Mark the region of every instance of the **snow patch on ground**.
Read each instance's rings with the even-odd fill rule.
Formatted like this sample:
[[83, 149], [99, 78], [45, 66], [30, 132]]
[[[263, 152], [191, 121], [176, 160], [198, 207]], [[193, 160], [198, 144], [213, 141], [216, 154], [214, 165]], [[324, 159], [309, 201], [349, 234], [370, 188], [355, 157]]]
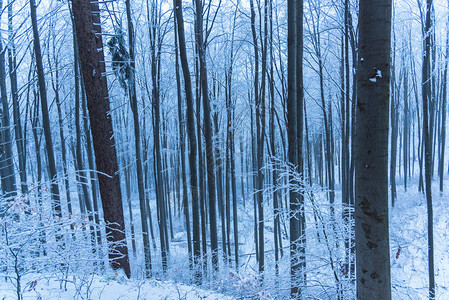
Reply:
[[[196, 287], [178, 283], [171, 281], [161, 281], [153, 279], [147, 280], [128, 280], [119, 276], [106, 277], [104, 276], [89, 275], [75, 276], [77, 275], [68, 276], [65, 280], [52, 276], [47, 277], [41, 274], [29, 274], [23, 279], [24, 287], [23, 299], [93, 299], [122, 300], [133, 299], [181, 299], [190, 300], [205, 299], [209, 300], [222, 299], [234, 299], [234, 298]], [[10, 300], [17, 299], [17, 295], [13, 284], [5, 280], [3, 275], [0, 284], [0, 296], [2, 300]]]

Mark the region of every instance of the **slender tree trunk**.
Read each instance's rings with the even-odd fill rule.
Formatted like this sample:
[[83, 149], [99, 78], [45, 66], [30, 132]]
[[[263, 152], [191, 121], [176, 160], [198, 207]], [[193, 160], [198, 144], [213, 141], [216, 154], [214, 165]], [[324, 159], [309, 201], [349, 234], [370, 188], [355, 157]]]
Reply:
[[175, 38], [175, 61], [176, 73], [177, 95], [178, 114], [179, 128], [179, 132], [180, 138], [179, 140], [181, 168], [182, 186], [182, 202], [184, 214], [186, 225], [186, 236], [188, 247], [189, 261], [189, 265], [191, 269], [193, 267], [192, 262], [193, 254], [192, 249], [190, 216], [188, 200], [187, 183], [185, 159], [185, 154], [186, 150], [185, 143], [185, 120], [184, 116], [183, 109], [180, 73], [179, 72], [179, 58], [178, 35], [178, 22], [176, 17], [174, 18], [175, 26], [174, 30]]
[[[439, 186], [440, 192], [440, 196], [444, 195], [443, 194], [444, 181], [444, 159], [445, 155], [446, 133], [446, 122], [447, 100], [448, 72], [449, 56], [449, 15], [447, 22], [446, 47], [446, 55], [443, 74], [443, 84], [442, 97], [441, 120], [441, 125], [442, 123], [440, 138], [441, 139], [440, 146], [439, 170], [440, 188]], [[449, 6], [449, 0], [448, 2], [448, 8]]]
[[[297, 155], [303, 152], [299, 149], [302, 147], [302, 133], [298, 133], [298, 128], [303, 128], [297, 124], [302, 121], [302, 115], [297, 113], [303, 111], [302, 102], [302, 29], [303, 5], [302, 1], [295, 1], [289, 0], [287, 5], [289, 6], [288, 15], [288, 74], [287, 123], [288, 149], [288, 160], [291, 165], [297, 168], [297, 172], [301, 172], [301, 165], [302, 158]], [[290, 294], [291, 298], [302, 298], [302, 288], [299, 287], [305, 285], [304, 269], [305, 265], [302, 261], [304, 252], [303, 238], [302, 235], [304, 231], [302, 218], [301, 203], [302, 200], [300, 194], [296, 191], [296, 187], [291, 187], [289, 192], [290, 202], [289, 208], [290, 210], [290, 259], [291, 287]], [[299, 182], [292, 182], [292, 184], [299, 185]]]
[[[398, 101], [399, 97], [395, 94], [400, 92], [396, 90], [396, 76], [395, 67], [396, 63], [395, 54], [396, 44], [395, 35], [393, 31], [393, 42], [392, 48], [393, 54], [391, 68], [392, 69], [391, 76], [391, 86], [390, 88], [391, 92], [390, 115], [391, 132], [390, 165], [390, 176], [391, 198], [391, 203], [393, 208], [397, 199], [396, 184], [396, 174], [397, 154], [398, 132], [398, 119], [399, 115], [397, 111], [398, 109]], [[400, 87], [400, 83], [398, 86]]]
[[[303, 155], [303, 131], [304, 118], [303, 114], [304, 110], [304, 98], [303, 75], [303, 62], [304, 42], [303, 25], [304, 21], [303, 12], [303, 1], [296, 1], [297, 36], [296, 43], [297, 43], [296, 64], [296, 80], [297, 102], [296, 113], [297, 117], [296, 121], [297, 131], [297, 157], [298, 167], [297, 171], [302, 175], [304, 170]], [[306, 286], [306, 258], [305, 254], [306, 246], [306, 232], [304, 200], [303, 194], [299, 193], [297, 203], [293, 203], [300, 214], [294, 217], [298, 217], [299, 231], [298, 239], [294, 239], [299, 242], [298, 247], [299, 263], [300, 273], [299, 284], [304, 287]], [[290, 200], [292, 202], [291, 197]]]
[[273, 201], [273, 214], [274, 216], [273, 225], [274, 231], [273, 229], [275, 268], [275, 274], [277, 278], [279, 275], [279, 244], [281, 237], [279, 230], [278, 232], [279, 216], [278, 202], [277, 181], [276, 163], [275, 128], [274, 120], [275, 116], [275, 94], [274, 71], [273, 37], [273, 4], [270, 0], [269, 9], [270, 30], [269, 33], [269, 45], [270, 57], [269, 80], [270, 104], [269, 127], [270, 145], [272, 164], [273, 164], [271, 172], [272, 180], [273, 191], [272, 195]]
[[218, 239], [217, 232], [216, 209], [215, 173], [215, 166], [213, 148], [213, 143], [211, 117], [209, 96], [208, 87], [208, 80], [206, 62], [206, 47], [203, 43], [203, 8], [201, 0], [195, 0], [196, 19], [195, 26], [195, 36], [198, 49], [200, 68], [200, 81], [203, 99], [204, 129], [206, 146], [207, 180], [208, 188], [209, 210], [210, 236], [211, 241], [212, 265], [215, 271], [218, 271]]
[[403, 66], [404, 70], [404, 79], [403, 83], [404, 93], [404, 115], [403, 138], [403, 160], [404, 176], [403, 174], [404, 180], [404, 190], [407, 191], [407, 183], [409, 168], [409, 145], [410, 137], [409, 139], [410, 134], [409, 121], [409, 105], [408, 74], [408, 70], [406, 67], [405, 61], [408, 57], [404, 54]]
[[423, 112], [423, 129], [424, 151], [425, 181], [425, 189], [427, 204], [427, 210], [428, 226], [427, 230], [428, 236], [428, 259], [429, 293], [429, 299], [435, 299], [435, 295], [434, 253], [433, 230], [433, 209], [431, 188], [432, 164], [431, 158], [432, 152], [431, 142], [432, 140], [431, 127], [429, 117], [429, 111], [430, 107], [429, 103], [433, 102], [431, 87], [431, 65], [430, 61], [431, 51], [431, 42], [432, 18], [431, 14], [433, 2], [432, 0], [426, 0], [426, 11], [424, 45], [422, 77], [422, 90]]
[[201, 253], [200, 242], [199, 201], [198, 196], [197, 157], [197, 144], [195, 130], [193, 106], [193, 100], [191, 78], [188, 64], [186, 46], [183, 15], [182, 10], [182, 0], [174, 0], [174, 8], [177, 24], [179, 43], [180, 57], [184, 80], [186, 100], [186, 118], [187, 124], [188, 146], [189, 158], [190, 180], [192, 204], [193, 251], [195, 271], [195, 283], [200, 284], [202, 280], [200, 264]]
[[[9, 109], [9, 105], [7, 97], [6, 78], [5, 56], [5, 52], [3, 48], [2, 37], [0, 33], [0, 96], [2, 105], [0, 109], [0, 114], [1, 118], [0, 123], [0, 163], [1, 185], [4, 197], [9, 200], [10, 198], [17, 196], [15, 174], [14, 167], [12, 145], [11, 129]], [[0, 1], [0, 8], [3, 9], [3, 1]], [[0, 208], [1, 211], [4, 208]]]
[[15, 3], [8, 0], [8, 44], [9, 42], [8, 51], [8, 61], [10, 82], [12, 103], [13, 112], [14, 128], [15, 137], [17, 149], [19, 166], [20, 185], [22, 194], [27, 194], [28, 192], [26, 161], [26, 143], [24, 134], [22, 130], [19, 101], [17, 78], [17, 74], [16, 51], [14, 38], [15, 34], [12, 26], [13, 22], [13, 4]]
[[45, 79], [40, 44], [37, 20], [36, 11], [36, 5], [34, 0], [30, 0], [30, 6], [33, 34], [34, 48], [38, 78], [38, 82], [40, 95], [42, 114], [42, 118], [46, 147], [49, 175], [51, 182], [51, 194], [53, 203], [52, 204], [55, 216], [60, 217], [62, 216], [62, 211], [61, 207], [59, 189], [57, 179], [56, 165], [51, 134], [51, 128], [49, 114]]
[[[52, 86], [55, 97], [55, 102], [57, 109], [58, 116], [59, 134], [61, 146], [61, 150], [63, 169], [63, 174], [64, 182], [66, 193], [66, 198], [68, 209], [69, 215], [72, 215], [72, 208], [70, 192], [70, 187], [68, 175], [67, 157], [67, 153], [64, 134], [64, 128], [60, 97], [60, 93], [59, 92], [60, 86], [58, 58], [56, 53], [56, 49], [55, 42], [56, 36], [54, 36], [54, 29], [53, 27], [52, 47], [54, 59], [54, 73], [50, 68], [50, 73]], [[48, 51], [48, 64], [52, 69], [52, 64], [50, 56], [50, 51]]]

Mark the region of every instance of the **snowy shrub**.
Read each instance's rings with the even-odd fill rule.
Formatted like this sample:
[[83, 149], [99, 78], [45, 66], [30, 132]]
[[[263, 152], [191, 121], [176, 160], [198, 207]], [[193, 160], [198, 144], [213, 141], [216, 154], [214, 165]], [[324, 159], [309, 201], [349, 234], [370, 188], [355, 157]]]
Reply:
[[[60, 289], [66, 289], [68, 284], [73, 284], [79, 293], [88, 298], [89, 290], [93, 275], [104, 271], [107, 264], [107, 255], [109, 250], [97, 244], [96, 234], [105, 232], [105, 226], [96, 224], [86, 215], [71, 215], [65, 214], [61, 217], [57, 217], [52, 210], [43, 205], [41, 199], [35, 199], [31, 197], [17, 197], [6, 203], [0, 225], [0, 275], [13, 285], [20, 300], [25, 289], [33, 289], [33, 282], [23, 284], [22, 279], [27, 274], [36, 274], [41, 277], [51, 277], [59, 281]], [[111, 249], [115, 245], [110, 245]]]

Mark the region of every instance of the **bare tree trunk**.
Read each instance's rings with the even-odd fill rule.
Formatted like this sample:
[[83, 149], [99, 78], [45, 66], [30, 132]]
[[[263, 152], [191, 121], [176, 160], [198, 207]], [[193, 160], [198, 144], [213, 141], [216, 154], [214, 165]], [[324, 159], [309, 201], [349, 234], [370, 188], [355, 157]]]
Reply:
[[8, 50], [8, 61], [10, 82], [12, 103], [13, 110], [14, 130], [18, 156], [19, 167], [20, 185], [22, 194], [27, 194], [28, 190], [26, 164], [26, 143], [24, 135], [22, 131], [21, 118], [20, 114], [19, 99], [17, 81], [17, 74], [16, 51], [14, 39], [15, 34], [12, 26], [13, 22], [13, 10], [12, 10], [14, 2], [8, 1], [8, 40], [9, 45]]
[[183, 109], [180, 73], [179, 72], [179, 59], [178, 36], [178, 22], [176, 16], [174, 18], [175, 26], [174, 30], [175, 38], [175, 61], [176, 73], [177, 95], [178, 114], [179, 128], [180, 142], [179, 140], [181, 168], [182, 186], [182, 202], [186, 225], [186, 236], [188, 247], [189, 261], [189, 265], [191, 269], [194, 266], [192, 265], [193, 261], [192, 260], [193, 256], [192, 249], [190, 216], [188, 200], [187, 184], [185, 158], [186, 147], [185, 146], [185, 120], [184, 116]]
[[103, 46], [101, 34], [100, 15], [98, 3], [92, 3], [87, 0], [76, 0], [72, 2], [80, 58], [89, 112], [97, 169], [99, 173], [98, 177], [105, 221], [110, 225], [107, 227], [108, 241], [114, 244], [115, 251], [109, 252], [109, 257], [112, 267], [123, 269], [126, 275], [130, 277], [130, 270], [128, 254], [126, 243], [125, 229], [120, 182], [118, 172], [118, 165], [110, 111], [109, 98], [106, 78], [104, 74], [105, 70]]
[[389, 240], [388, 197], [388, 147], [390, 66], [392, 0], [386, 0], [373, 1], [367, 0], [361, 0], [359, 8], [360, 23], [359, 42], [359, 58], [357, 81], [357, 110], [355, 144], [355, 172], [356, 176], [355, 187], [355, 233], [357, 292], [357, 299], [391, 299], [390, 257]]
[[[395, 35], [393, 31], [392, 60], [391, 67], [392, 71], [391, 76], [391, 86], [390, 88], [391, 92], [390, 115], [391, 133], [390, 156], [390, 176], [391, 198], [391, 203], [393, 208], [397, 199], [396, 184], [396, 174], [397, 154], [398, 132], [398, 119], [399, 115], [397, 111], [398, 109], [398, 101], [399, 97], [395, 94], [399, 92], [399, 87], [397, 92], [396, 89], [396, 76], [395, 67], [396, 63], [395, 54], [396, 44]], [[397, 85], [400, 87], [400, 84]]]
[[34, 0], [30, 0], [30, 8], [33, 32], [34, 48], [38, 78], [38, 82], [40, 95], [42, 114], [42, 118], [47, 154], [49, 176], [51, 181], [51, 190], [54, 213], [57, 217], [61, 217], [62, 213], [59, 190], [57, 179], [57, 173], [52, 141], [51, 132], [51, 127], [50, 122], [46, 88], [40, 43], [36, 12], [36, 5]]
[[[443, 194], [443, 189], [444, 185], [443, 181], [444, 177], [444, 163], [446, 135], [446, 122], [447, 100], [447, 88], [449, 56], [449, 15], [448, 17], [447, 23], [446, 46], [446, 55], [443, 74], [443, 86], [442, 97], [441, 120], [441, 125], [442, 123], [440, 138], [441, 139], [440, 146], [439, 170], [440, 184], [439, 188], [441, 197]], [[449, 8], [449, 1], [448, 6]]]
[[[296, 54], [296, 78], [297, 104], [296, 111], [297, 119], [296, 117], [297, 135], [297, 163], [297, 171], [302, 175], [304, 170], [303, 155], [303, 147], [304, 101], [303, 72], [303, 61], [304, 43], [303, 24], [304, 20], [303, 13], [303, 1], [297, 1], [296, 4], [297, 34], [296, 32], [297, 37], [296, 41], [297, 45]], [[305, 254], [306, 246], [306, 231], [304, 201], [304, 197], [302, 193], [298, 193], [298, 197], [297, 201], [294, 205], [299, 215], [294, 217], [298, 217], [299, 232], [298, 239], [295, 239], [298, 247], [299, 269], [300, 271], [299, 284], [304, 287], [306, 286], [306, 258]]]
[[206, 61], [206, 45], [203, 44], [203, 8], [201, 0], [195, 0], [196, 19], [195, 28], [195, 35], [198, 51], [200, 66], [200, 80], [203, 100], [204, 128], [206, 147], [207, 176], [209, 207], [210, 238], [211, 240], [212, 264], [215, 271], [218, 271], [218, 239], [217, 232], [216, 209], [215, 173], [215, 166], [213, 148], [213, 143], [211, 117], [209, 96], [208, 87], [208, 81]]
[[[138, 190], [141, 213], [141, 219], [143, 239], [146, 277], [151, 276], [152, 263], [151, 262], [151, 251], [148, 230], [148, 213], [146, 206], [144, 179], [141, 149], [141, 133], [139, 121], [137, 97], [136, 92], [135, 67], [135, 53], [134, 30], [134, 26], [132, 22], [130, 0], [125, 0], [128, 29], [128, 43], [130, 59], [130, 77], [128, 90], [129, 92], [131, 109], [133, 118], [135, 150], [136, 160], [136, 170]], [[162, 253], [163, 268], [165, 271], [166, 265], [166, 260], [164, 260], [163, 246], [161, 249]], [[153, 72], [153, 66], [156, 62], [154, 61], [153, 48], [152, 46], [152, 74]], [[152, 77], [156, 75], [153, 73]], [[153, 91], [155, 88], [153, 85]], [[154, 98], [153, 101], [157, 101]], [[161, 240], [163, 239], [161, 235]]]
[[200, 86], [199, 64], [198, 59], [198, 47], [195, 47], [195, 78], [196, 118], [196, 127], [198, 139], [197, 147], [198, 151], [198, 169], [200, 206], [201, 226], [201, 233], [202, 255], [202, 265], [205, 275], [207, 275], [207, 266], [208, 262], [207, 257], [207, 236], [206, 227], [207, 223], [206, 210], [206, 200], [207, 192], [205, 187], [206, 183], [204, 172], [205, 172], [204, 164], [203, 147], [203, 134], [201, 122], [201, 102], [202, 100]]
[[[10, 125], [9, 105], [7, 97], [6, 78], [5, 56], [5, 52], [3, 48], [2, 37], [0, 33], [0, 96], [2, 105], [0, 109], [0, 163], [1, 185], [4, 197], [9, 200], [11, 197], [15, 197], [17, 195], [15, 174], [14, 167], [12, 147], [12, 141]], [[3, 1], [0, 1], [0, 9], [3, 9]]]
[[[32, 133], [34, 141], [36, 159], [37, 183], [37, 193], [38, 201], [40, 212], [42, 212], [43, 205], [42, 196], [42, 187], [41, 183], [42, 179], [42, 168], [41, 149], [40, 136], [38, 132], [39, 114], [39, 100], [36, 92], [34, 90], [34, 102], [33, 109], [32, 113], [30, 107], [30, 117]], [[40, 247], [42, 250], [43, 257], [47, 255], [46, 250], [46, 235], [45, 230], [39, 230], [39, 237]], [[29, 91], [30, 87], [28, 87], [27, 96], [27, 101], [29, 101]], [[28, 79], [30, 79], [31, 75], [31, 69]], [[41, 222], [42, 229], [45, 225]]]
[[[302, 43], [303, 5], [302, 1], [294, 1], [290, 0], [287, 4], [289, 8], [288, 13], [288, 78], [287, 117], [288, 155], [288, 161], [292, 166], [297, 167], [297, 171], [302, 172], [302, 132], [298, 132], [299, 127], [302, 130], [302, 119], [303, 108], [302, 103]], [[303, 211], [301, 207], [302, 196], [296, 191], [296, 187], [291, 187], [289, 192], [290, 202], [289, 208], [290, 210], [290, 259], [291, 287], [290, 294], [291, 298], [302, 298], [302, 291], [299, 287], [304, 286], [305, 282], [304, 243], [303, 237], [304, 229]], [[292, 184], [298, 185], [300, 182], [292, 182]]]
[[[53, 31], [51, 40], [52, 51], [54, 58], [54, 73], [52, 69], [52, 64], [49, 50], [47, 56], [48, 60], [48, 64], [50, 67], [50, 72], [52, 88], [55, 96], [55, 102], [57, 109], [58, 116], [59, 134], [61, 146], [61, 150], [63, 169], [63, 174], [64, 182], [66, 193], [66, 199], [68, 207], [68, 212], [71, 216], [72, 212], [72, 208], [70, 192], [70, 187], [68, 175], [67, 157], [67, 153], [64, 134], [64, 128], [60, 97], [59, 91], [60, 87], [59, 71], [58, 58], [56, 51], [55, 39], [56, 39], [54, 28], [52, 28]], [[54, 23], [50, 26], [54, 27]], [[50, 41], [48, 46], [50, 48]]]
[[433, 2], [432, 0], [426, 0], [426, 13], [423, 52], [422, 87], [423, 115], [423, 129], [424, 151], [425, 181], [425, 188], [427, 204], [428, 244], [428, 259], [429, 293], [429, 299], [435, 299], [435, 283], [434, 264], [433, 219], [433, 209], [431, 189], [432, 163], [432, 148], [431, 144], [432, 140], [431, 127], [429, 116], [430, 103], [434, 100], [432, 99], [431, 82], [431, 65], [430, 60], [432, 43], [431, 41], [432, 19], [431, 14]]
[[81, 136], [81, 121], [80, 114], [81, 116], [80, 89], [80, 85], [81, 81], [79, 67], [80, 69], [75, 29], [75, 25], [73, 24], [74, 61], [75, 97], [75, 132], [76, 138], [75, 153], [76, 161], [75, 166], [76, 172], [76, 176], [81, 186], [82, 191], [82, 195], [79, 195], [79, 203], [82, 213], [84, 213], [85, 202], [90, 201], [90, 196], [88, 192], [87, 177], [84, 170], [82, 161]]
[[271, 171], [272, 179], [273, 191], [272, 195], [273, 199], [273, 211], [274, 217], [273, 224], [275, 265], [275, 274], [277, 278], [279, 275], [279, 250], [282, 238], [280, 230], [280, 224], [278, 202], [277, 182], [276, 160], [274, 159], [276, 156], [275, 129], [275, 125], [274, 121], [275, 115], [275, 91], [274, 68], [273, 37], [273, 4], [270, 0], [269, 9], [269, 14], [270, 26], [269, 39], [270, 61], [269, 76], [270, 106], [269, 125], [270, 147], [273, 167]]
[[407, 56], [404, 51], [403, 59], [404, 77], [404, 81], [403, 85], [404, 89], [404, 115], [403, 138], [403, 152], [404, 184], [404, 190], [407, 191], [407, 180], [409, 176], [409, 156], [410, 158], [409, 152], [410, 144], [409, 146], [410, 137], [409, 118], [410, 120], [409, 105], [409, 96], [408, 83], [409, 85], [408, 78], [408, 70], [405, 62], [408, 57]]
[[186, 100], [186, 115], [188, 142], [189, 158], [190, 180], [192, 203], [193, 250], [195, 273], [195, 283], [200, 284], [202, 280], [200, 264], [201, 253], [200, 242], [199, 201], [198, 196], [197, 158], [196, 160], [197, 153], [196, 149], [197, 145], [195, 130], [193, 106], [193, 102], [192, 87], [189, 68], [187, 58], [186, 43], [185, 39], [184, 24], [182, 9], [182, 0], [174, 0], [174, 7], [175, 15], [177, 19], [180, 57], [184, 80]]

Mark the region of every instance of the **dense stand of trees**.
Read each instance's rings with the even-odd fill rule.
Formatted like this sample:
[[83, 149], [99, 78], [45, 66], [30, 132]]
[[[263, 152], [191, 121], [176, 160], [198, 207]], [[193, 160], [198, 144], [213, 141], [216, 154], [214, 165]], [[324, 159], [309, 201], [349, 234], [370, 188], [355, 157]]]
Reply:
[[[440, 196], [445, 192], [446, 165], [447, 79], [449, 57], [449, 16], [449, 5], [430, 0], [392, 5], [392, 1], [277, 1], [273, 0], [227, 1], [107, 1], [102, 3], [79, 0], [46, 3], [30, 0], [26, 9], [20, 1], [0, 1], [1, 24], [8, 32], [0, 34], [0, 164], [2, 219], [15, 199], [36, 197], [41, 208], [49, 204], [55, 218], [71, 217], [78, 212], [91, 222], [87, 236], [94, 256], [107, 249], [112, 268], [123, 269], [128, 277], [139, 271], [146, 277], [170, 275], [175, 265], [173, 253], [186, 252], [189, 278], [196, 284], [210, 282], [228, 271], [234, 276], [251, 264], [258, 276], [255, 284], [260, 291], [270, 284], [269, 275], [273, 269], [276, 287], [283, 283], [280, 278], [289, 277], [290, 298], [301, 298], [314, 293], [315, 269], [321, 269], [336, 298], [391, 299], [389, 211], [400, 204], [403, 191], [417, 189], [426, 196], [429, 299], [436, 298], [432, 182], [438, 174]], [[66, 233], [75, 230], [72, 223], [69, 231], [59, 230], [54, 240], [63, 240]], [[325, 256], [326, 264], [318, 266], [314, 251]], [[40, 233], [42, 244], [52, 238]], [[98, 227], [103, 221], [108, 225], [104, 232]], [[410, 11], [411, 6], [421, 13], [417, 16]], [[435, 6], [446, 6], [443, 14]], [[421, 30], [422, 36], [412, 34]]]

